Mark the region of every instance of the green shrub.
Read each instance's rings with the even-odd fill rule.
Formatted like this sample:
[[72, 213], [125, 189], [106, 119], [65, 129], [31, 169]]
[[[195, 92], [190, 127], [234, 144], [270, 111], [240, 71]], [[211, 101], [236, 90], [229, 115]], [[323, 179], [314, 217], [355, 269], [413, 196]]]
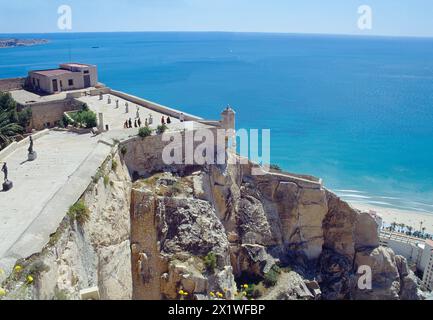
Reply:
[[140, 127], [138, 134], [141, 138], [145, 138], [149, 136], [151, 136], [152, 132], [152, 130], [148, 127], [142, 127], [141, 129]]
[[62, 122], [64, 127], [67, 127], [68, 125], [72, 125], [71, 119], [65, 115], [63, 115], [61, 122]]
[[73, 221], [76, 220], [78, 223], [83, 224], [89, 220], [90, 216], [90, 211], [85, 204], [83, 200], [81, 200], [76, 203], [69, 208], [68, 214], [69, 218]]
[[32, 118], [32, 109], [28, 107], [17, 113], [18, 119], [18, 123], [21, 127], [26, 128], [29, 126]]
[[281, 272], [280, 268], [276, 265], [274, 265], [269, 272], [265, 274], [263, 283], [264, 281], [265, 286], [270, 287], [272, 287], [276, 285], [280, 276]]
[[97, 126], [96, 114], [94, 112], [90, 111], [83, 111], [81, 114], [81, 123], [87, 128], [92, 128]]
[[162, 134], [169, 128], [164, 124], [160, 125], [157, 128], [157, 134]]
[[107, 187], [109, 185], [110, 181], [109, 177], [107, 176], [109, 175], [105, 175], [104, 178], [104, 186]]
[[84, 108], [84, 109], [71, 115], [71, 117], [75, 122], [75, 123], [85, 127], [86, 128], [92, 128], [97, 126], [97, 122], [96, 113], [90, 110]]
[[246, 294], [246, 297], [250, 299], [257, 299], [263, 296], [265, 291], [265, 289], [261, 283], [257, 285], [253, 284], [248, 285], [248, 288], [245, 288], [243, 289]]
[[116, 171], [118, 166], [118, 165], [117, 161], [113, 159], [112, 162], [112, 171]]
[[213, 273], [216, 268], [217, 264], [217, 260], [216, 256], [213, 252], [209, 252], [204, 258], [204, 263], [207, 270], [208, 271]]

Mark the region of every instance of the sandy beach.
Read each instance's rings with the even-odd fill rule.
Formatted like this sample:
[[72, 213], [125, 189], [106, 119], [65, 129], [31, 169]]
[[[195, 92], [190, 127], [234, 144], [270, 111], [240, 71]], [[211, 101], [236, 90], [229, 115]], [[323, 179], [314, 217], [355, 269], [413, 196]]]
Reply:
[[368, 204], [354, 203], [349, 202], [353, 208], [364, 211], [368, 211], [372, 210], [379, 214], [383, 219], [385, 223], [390, 224], [394, 222], [398, 223], [402, 223], [408, 226], [412, 226], [414, 229], [414, 231], [420, 230], [420, 223], [422, 222], [425, 228], [427, 233], [433, 234], [433, 214], [423, 213], [418, 212], [410, 211], [374, 206]]

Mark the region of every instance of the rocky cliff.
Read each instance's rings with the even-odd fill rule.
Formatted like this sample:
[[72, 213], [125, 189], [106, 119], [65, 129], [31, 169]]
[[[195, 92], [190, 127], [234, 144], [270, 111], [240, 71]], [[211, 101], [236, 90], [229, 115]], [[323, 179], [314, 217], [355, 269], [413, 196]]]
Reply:
[[[89, 212], [82, 216], [68, 215], [43, 252], [17, 264], [24, 269], [14, 273], [2, 286], [7, 289], [7, 299], [79, 299], [81, 290], [97, 286], [101, 299], [372, 299], [420, 299], [418, 280], [409, 268], [404, 258], [395, 255], [392, 250], [380, 247], [376, 221], [367, 213], [356, 211], [322, 186], [321, 182], [312, 177], [275, 172], [253, 175], [254, 164], [187, 166], [162, 166], [156, 155], [147, 152], [154, 147], [149, 139], [130, 142], [114, 152], [96, 174], [82, 200]], [[364, 272], [371, 269], [371, 289]], [[27, 275], [32, 275], [35, 281], [29, 286]]]
[[[131, 209], [131, 237], [132, 251], [133, 297], [139, 299], [182, 298], [186, 291], [188, 298], [212, 298], [216, 293], [227, 299], [243, 297], [269, 299], [420, 299], [417, 279], [409, 269], [404, 258], [397, 256], [389, 249], [379, 247], [378, 226], [375, 220], [367, 213], [358, 212], [323, 187], [318, 180], [277, 173], [269, 173], [257, 176], [252, 174], [252, 164], [242, 165], [235, 165], [186, 168], [170, 173], [158, 173], [136, 181], [133, 187]], [[371, 268], [372, 288], [360, 286], [365, 266]]]

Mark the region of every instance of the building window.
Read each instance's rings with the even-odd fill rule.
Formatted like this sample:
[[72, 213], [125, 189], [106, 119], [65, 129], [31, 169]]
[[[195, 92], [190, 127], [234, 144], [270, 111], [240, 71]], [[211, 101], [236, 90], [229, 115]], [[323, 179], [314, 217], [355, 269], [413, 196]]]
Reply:
[[69, 79], [68, 81], [68, 85], [71, 86], [75, 85], [74, 84], [73, 79]]
[[84, 73], [85, 74], [89, 74], [89, 70], [85, 70]]

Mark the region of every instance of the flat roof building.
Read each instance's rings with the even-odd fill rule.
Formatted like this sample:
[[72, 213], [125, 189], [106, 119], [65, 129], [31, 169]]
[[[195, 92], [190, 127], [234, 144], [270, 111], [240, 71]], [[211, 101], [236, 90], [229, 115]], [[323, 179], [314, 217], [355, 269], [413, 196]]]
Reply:
[[77, 63], [66, 63], [61, 65], [56, 69], [52, 69], [32, 71], [29, 72], [27, 82], [27, 86], [36, 92], [51, 94], [58, 93], [63, 91], [78, 90], [96, 86], [98, 82], [97, 67], [93, 65]]
[[424, 267], [423, 282], [423, 287], [428, 290], [431, 291], [433, 290], [433, 241], [431, 240], [427, 240], [425, 244], [425, 248], [424, 249], [421, 263]]

